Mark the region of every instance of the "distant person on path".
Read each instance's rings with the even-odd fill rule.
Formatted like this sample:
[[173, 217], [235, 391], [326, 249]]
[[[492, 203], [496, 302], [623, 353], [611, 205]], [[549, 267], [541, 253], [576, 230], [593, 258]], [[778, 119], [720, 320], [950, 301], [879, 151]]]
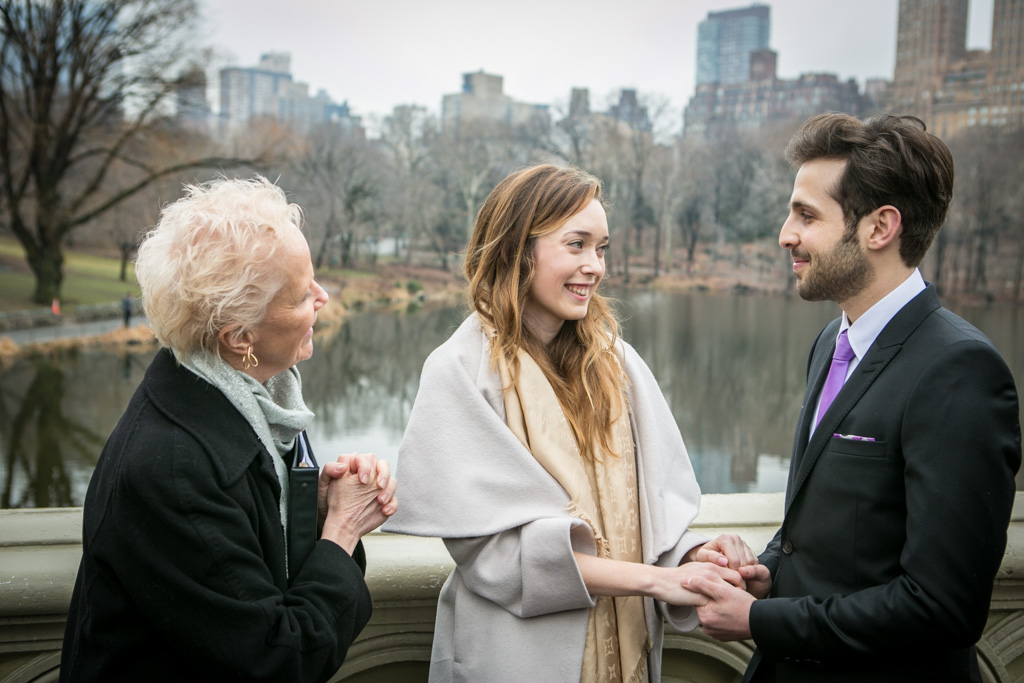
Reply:
[[[84, 504], [83, 555], [68, 616], [60, 672], [61, 681], [326, 681], [340, 668], [350, 645], [370, 618], [371, 599], [363, 577], [365, 562], [360, 539], [396, 510], [395, 483], [385, 462], [357, 453], [325, 465], [320, 475], [304, 431], [314, 417], [304, 404], [297, 363], [312, 356], [313, 324], [329, 297], [315, 280], [298, 207], [288, 203], [282, 190], [261, 177], [188, 187], [184, 197], [166, 208], [140, 248], [136, 270], [150, 324], [162, 346], [99, 458]], [[314, 485], [308, 498], [290, 487], [290, 477], [308, 474], [311, 466]]]
[[766, 583], [747, 575], [752, 594], [698, 576], [689, 585], [713, 600], [697, 610], [706, 633], [722, 640], [753, 639], [757, 647], [744, 681], [943, 682], [982, 681], [975, 646], [986, 624], [994, 578], [1002, 561], [1021, 454], [1018, 397], [1010, 371], [990, 341], [978, 330], [944, 308], [917, 268], [945, 218], [953, 189], [953, 160], [948, 148], [914, 117], [881, 115], [862, 122], [846, 115], [830, 114], [811, 118], [788, 144], [787, 159], [798, 169], [780, 244], [792, 254], [798, 292], [804, 299], [836, 301], [843, 313], [820, 333], [811, 348], [804, 402], [797, 425], [782, 527], [759, 558], [772, 576]]
[[134, 299], [129, 291], [124, 296], [121, 301], [121, 306], [123, 315], [124, 327], [126, 328], [130, 327], [130, 322], [133, 311], [134, 303]]
[[597, 289], [603, 277], [609, 233], [599, 180], [581, 170], [544, 165], [513, 172], [492, 191], [479, 212], [464, 262], [473, 313], [426, 362], [398, 461], [403, 481], [403, 508], [384, 526], [386, 531], [442, 537], [456, 565], [440, 593], [430, 669], [430, 681], [579, 683], [660, 680], [663, 614], [684, 631], [698, 625], [692, 606], [705, 600], [681, 587], [688, 577], [710, 575], [743, 585], [736, 568], [757, 560], [737, 536], [724, 536], [709, 542], [688, 529], [698, 510], [700, 492], [675, 421], [651, 372], [631, 346], [618, 337], [618, 324]]

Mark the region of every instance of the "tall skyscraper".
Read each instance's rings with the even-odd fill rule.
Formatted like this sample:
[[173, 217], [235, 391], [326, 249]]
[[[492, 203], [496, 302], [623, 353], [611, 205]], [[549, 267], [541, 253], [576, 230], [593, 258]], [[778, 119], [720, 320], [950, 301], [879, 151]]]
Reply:
[[647, 107], [641, 105], [638, 99], [636, 89], [624, 89], [620, 90], [620, 97], [618, 103], [610, 107], [607, 115], [611, 118], [624, 123], [633, 128], [643, 131], [650, 131], [652, 126]]
[[279, 113], [279, 101], [287, 92], [293, 83], [290, 71], [290, 56], [282, 53], [268, 53], [261, 56], [259, 64], [255, 67], [228, 67], [220, 70], [220, 115], [222, 120], [232, 127], [244, 125], [254, 118], [265, 117], [277, 117]]
[[585, 88], [573, 88], [571, 92], [569, 110], [569, 117], [589, 116], [590, 112], [589, 90]]
[[799, 120], [827, 111], [842, 111], [856, 116], [862, 112], [863, 102], [855, 80], [840, 81], [836, 75], [828, 73], [804, 73], [794, 80], [779, 79], [777, 75], [777, 53], [768, 48], [770, 33], [770, 7], [754, 3], [751, 7], [708, 13], [707, 19], [698, 26], [697, 71], [697, 88], [684, 111], [684, 133], [686, 137], [710, 139], [757, 131], [767, 126]]
[[1024, 46], [1024, 3], [1011, 0], [996, 0], [994, 8], [990, 65], [990, 78], [992, 97], [990, 116], [993, 123], [1018, 128], [1024, 127]]
[[257, 67], [230, 67], [220, 70], [220, 119], [228, 128], [239, 129], [255, 119], [271, 118], [286, 122], [300, 131], [322, 123], [333, 123], [357, 134], [362, 134], [360, 118], [351, 116], [347, 103], [336, 104], [320, 89], [315, 96], [310, 96], [308, 84], [294, 81], [290, 69], [290, 55], [286, 53], [263, 54]]
[[896, 63], [893, 82], [885, 97], [886, 109], [898, 113], [919, 116], [937, 135], [946, 136], [977, 126], [1024, 128], [1024, 51], [1024, 5], [1018, 0], [994, 0], [991, 52], [965, 49], [968, 0], [900, 0]]
[[698, 25], [697, 56], [697, 84], [715, 83], [724, 84], [740, 83], [749, 80], [751, 53], [768, 48], [770, 32], [770, 6], [754, 3], [751, 7], [708, 13], [707, 18]]
[[897, 50], [891, 98], [891, 102], [903, 112], [916, 115], [926, 120], [931, 119], [932, 105], [936, 93], [940, 92], [946, 75], [966, 57], [966, 36], [968, 9], [968, 0], [900, 0], [898, 13]]

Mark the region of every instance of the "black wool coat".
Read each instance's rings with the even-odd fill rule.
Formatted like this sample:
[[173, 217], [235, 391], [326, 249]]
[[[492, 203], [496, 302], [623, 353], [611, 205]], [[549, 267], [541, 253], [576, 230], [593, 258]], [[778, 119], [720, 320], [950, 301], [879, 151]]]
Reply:
[[284, 536], [279, 511], [280, 487], [269, 452], [262, 446], [251, 426], [219, 390], [176, 363], [171, 353], [164, 348], [156, 356], [99, 458], [85, 501], [82, 558], [69, 611], [61, 661], [61, 681], [327, 681], [341, 666], [349, 646], [371, 617], [371, 599], [363, 577], [364, 566], [331, 541], [319, 540], [305, 563], [286, 577]]

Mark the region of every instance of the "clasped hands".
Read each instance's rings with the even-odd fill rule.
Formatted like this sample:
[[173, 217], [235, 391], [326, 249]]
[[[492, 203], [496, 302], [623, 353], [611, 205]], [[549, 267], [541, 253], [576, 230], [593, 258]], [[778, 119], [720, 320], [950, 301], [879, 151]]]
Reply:
[[768, 568], [760, 564], [750, 548], [737, 534], [725, 534], [689, 551], [684, 559], [691, 568], [691, 575], [683, 580], [682, 587], [700, 597], [695, 600], [698, 617], [705, 633], [714, 638], [724, 641], [750, 639], [749, 618], [750, 605], [757, 599], [766, 597], [771, 587], [771, 578]]
[[362, 536], [378, 527], [397, 510], [398, 501], [395, 495], [397, 481], [391, 476], [389, 464], [384, 460], [379, 460], [372, 454], [342, 454], [335, 462], [326, 463], [322, 469], [318, 484], [318, 520], [321, 527], [320, 537], [335, 542], [351, 555]]

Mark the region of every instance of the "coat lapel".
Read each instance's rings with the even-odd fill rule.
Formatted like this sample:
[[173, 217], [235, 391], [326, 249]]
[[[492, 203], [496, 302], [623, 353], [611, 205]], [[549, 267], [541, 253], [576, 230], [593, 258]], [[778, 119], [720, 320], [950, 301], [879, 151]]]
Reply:
[[835, 338], [841, 321], [840, 317], [828, 325], [821, 331], [812, 348], [808, 363], [807, 386], [798, 420], [787, 487], [786, 507], [797, 489], [796, 482], [800, 464], [808, 447], [808, 439], [818, 397], [827, 375], [835, 345]]
[[933, 286], [929, 286], [905, 305], [883, 329], [822, 418], [812, 437], [808, 439], [810, 424], [821, 387], [827, 374], [834, 348], [838, 321], [833, 321], [819, 336], [818, 345], [828, 339], [827, 352], [813, 353], [809, 375], [814, 381], [809, 384], [799, 422], [786, 498], [787, 511], [828, 443], [832, 435], [875, 380], [898, 353], [906, 340], [927, 316], [940, 306]]
[[[280, 484], [270, 454], [257, 437], [254, 429], [221, 391], [179, 364], [168, 349], [160, 349], [143, 379], [143, 387], [150, 401], [171, 420], [203, 445], [206, 450], [218, 456], [212, 461], [221, 483], [226, 486], [233, 485], [243, 476], [254, 459], [259, 459], [261, 471], [270, 481], [276, 496], [280, 497]], [[217, 428], [205, 428], [214, 423]]]

